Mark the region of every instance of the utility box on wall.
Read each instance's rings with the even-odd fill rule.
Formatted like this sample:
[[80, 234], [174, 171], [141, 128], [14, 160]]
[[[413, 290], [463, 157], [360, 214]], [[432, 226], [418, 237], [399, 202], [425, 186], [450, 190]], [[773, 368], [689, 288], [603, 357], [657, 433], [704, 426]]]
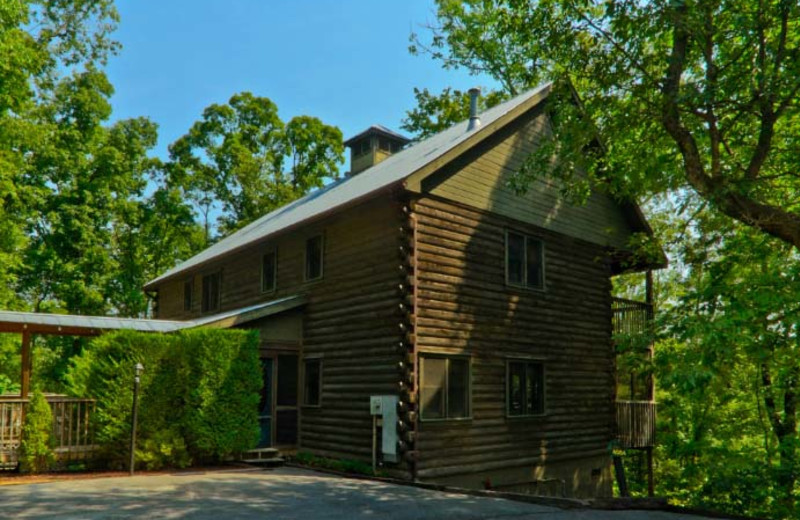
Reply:
[[387, 462], [396, 462], [399, 460], [397, 446], [398, 441], [397, 428], [397, 409], [398, 397], [394, 395], [370, 396], [370, 411], [372, 416], [382, 417], [382, 428], [381, 451], [383, 456], [383, 460]]

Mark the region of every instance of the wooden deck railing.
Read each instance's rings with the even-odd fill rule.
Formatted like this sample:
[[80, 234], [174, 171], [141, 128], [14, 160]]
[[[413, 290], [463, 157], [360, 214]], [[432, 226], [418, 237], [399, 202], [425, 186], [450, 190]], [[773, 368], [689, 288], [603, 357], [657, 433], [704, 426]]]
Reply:
[[644, 302], [619, 298], [612, 298], [612, 316], [613, 330], [614, 334], [620, 334], [633, 335], [647, 332], [653, 317], [653, 312], [652, 305]]
[[656, 403], [652, 401], [616, 401], [617, 438], [622, 448], [646, 448], [654, 446], [655, 442], [656, 418]]
[[[54, 450], [58, 461], [64, 463], [87, 460], [91, 457], [95, 448], [91, 421], [91, 417], [95, 410], [95, 401], [91, 399], [72, 398], [61, 396], [47, 396], [53, 415], [52, 437]], [[16, 467], [18, 459], [18, 452], [21, 440], [23, 415], [28, 399], [13, 397], [0, 397], [0, 468]]]

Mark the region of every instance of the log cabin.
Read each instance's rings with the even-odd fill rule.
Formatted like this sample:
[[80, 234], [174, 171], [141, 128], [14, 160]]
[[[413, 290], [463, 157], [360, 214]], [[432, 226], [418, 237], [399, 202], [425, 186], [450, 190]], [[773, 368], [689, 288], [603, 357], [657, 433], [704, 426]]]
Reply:
[[265, 386], [260, 407], [262, 446], [369, 463], [375, 456], [386, 472], [400, 478], [478, 488], [484, 487], [577, 497], [610, 496], [612, 488], [610, 444], [616, 435], [611, 277], [633, 267], [644, 270], [654, 266], [625, 264], [632, 234], [653, 232], [635, 203], [617, 200], [598, 190], [581, 207], [565, 203], [554, 179], [537, 179], [524, 196], [509, 188], [509, 180], [549, 130], [548, 99], [554, 86], [547, 83], [415, 144], [382, 126], [374, 126], [345, 142], [351, 151], [351, 170], [344, 178], [264, 216], [146, 284], [156, 301], [158, 320], [198, 320], [205, 316], [226, 316], [216, 324], [259, 329]]

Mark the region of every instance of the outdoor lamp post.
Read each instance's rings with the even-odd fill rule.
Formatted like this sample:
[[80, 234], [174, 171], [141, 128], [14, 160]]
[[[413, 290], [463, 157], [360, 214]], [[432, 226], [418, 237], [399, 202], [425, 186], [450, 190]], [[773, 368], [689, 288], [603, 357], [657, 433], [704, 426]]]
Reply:
[[130, 475], [134, 476], [135, 454], [136, 431], [138, 407], [138, 396], [140, 381], [140, 375], [144, 368], [141, 363], [137, 363], [134, 368], [135, 372], [133, 394], [132, 416], [131, 429], [130, 460]]

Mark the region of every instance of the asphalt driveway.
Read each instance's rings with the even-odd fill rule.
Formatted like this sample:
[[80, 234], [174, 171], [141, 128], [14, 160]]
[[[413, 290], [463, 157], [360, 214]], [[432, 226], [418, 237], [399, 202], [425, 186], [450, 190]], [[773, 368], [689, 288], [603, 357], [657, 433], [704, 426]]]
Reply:
[[492, 519], [581, 520], [659, 520], [700, 519], [700, 517], [657, 512], [623, 511], [567, 510], [500, 499], [446, 493], [387, 483], [342, 478], [290, 467], [264, 471], [245, 471], [91, 479], [8, 486], [0, 486], [0, 518], [116, 519], [129, 518], [223, 519], [246, 518], [291, 519], [364, 519], [431, 520], [435, 519], [484, 520]]

